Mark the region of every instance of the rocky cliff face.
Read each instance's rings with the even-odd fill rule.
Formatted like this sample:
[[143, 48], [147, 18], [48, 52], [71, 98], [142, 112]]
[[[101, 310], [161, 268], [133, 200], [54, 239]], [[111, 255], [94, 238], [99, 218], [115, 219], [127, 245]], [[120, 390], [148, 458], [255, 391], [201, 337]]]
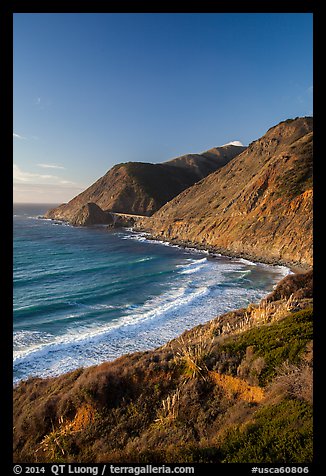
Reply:
[[312, 265], [312, 206], [313, 192], [312, 187], [313, 123], [312, 118], [306, 117], [285, 121], [268, 130], [264, 136], [251, 144], [248, 148], [225, 166], [189, 188], [176, 197], [164, 206], [150, 218], [139, 222], [138, 227], [151, 232], [156, 237], [208, 247], [212, 247], [225, 253], [240, 255], [268, 262], [295, 264], [308, 267]]
[[202, 154], [189, 154], [161, 164], [155, 164], [135, 162], [130, 162], [116, 165], [86, 190], [67, 203], [47, 212], [46, 217], [72, 222], [83, 206], [90, 202], [97, 204], [103, 210], [130, 214], [151, 215], [168, 201], [187, 188], [210, 173], [222, 167], [246, 148], [244, 147], [230, 145], [212, 149]]

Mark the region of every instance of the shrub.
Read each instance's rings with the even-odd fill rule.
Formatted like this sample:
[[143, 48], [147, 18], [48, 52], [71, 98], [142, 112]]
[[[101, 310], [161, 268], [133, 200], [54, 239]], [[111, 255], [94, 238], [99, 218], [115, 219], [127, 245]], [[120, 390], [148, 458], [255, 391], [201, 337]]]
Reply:
[[231, 369], [235, 374], [238, 365], [244, 357], [248, 346], [253, 346], [256, 356], [264, 357], [265, 365], [259, 376], [259, 384], [264, 385], [276, 375], [277, 368], [287, 359], [292, 363], [297, 363], [306, 347], [307, 343], [313, 338], [312, 317], [313, 313], [311, 308], [291, 314], [280, 321], [273, 324], [251, 329], [243, 334], [229, 339], [221, 346], [220, 353], [224, 352], [231, 356], [237, 356], [237, 360]]
[[312, 409], [311, 405], [301, 401], [291, 399], [282, 401], [280, 404], [263, 408], [257, 412], [253, 423], [248, 424], [242, 428], [237, 428], [228, 432], [221, 445], [221, 451], [223, 455], [222, 462], [287, 463], [307, 463], [312, 461], [312, 440], [313, 436], [312, 425]]
[[275, 301], [284, 298], [288, 299], [292, 294], [295, 299], [312, 298], [313, 294], [313, 271], [307, 271], [309, 272], [289, 275], [282, 279], [278, 284], [272, 293], [271, 293], [265, 298], [269, 302]]
[[311, 365], [307, 364], [294, 365], [286, 361], [283, 364], [279, 370], [278, 374], [273, 381], [269, 390], [273, 394], [281, 395], [285, 393], [287, 395], [312, 404], [313, 398], [313, 370]]

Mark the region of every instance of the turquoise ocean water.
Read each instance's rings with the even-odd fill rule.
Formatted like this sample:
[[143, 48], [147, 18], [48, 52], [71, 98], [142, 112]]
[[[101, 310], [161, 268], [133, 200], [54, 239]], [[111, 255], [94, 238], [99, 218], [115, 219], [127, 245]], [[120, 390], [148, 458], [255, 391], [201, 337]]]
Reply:
[[84, 367], [106, 361], [130, 352], [155, 348], [197, 324], [206, 322], [219, 314], [257, 301], [269, 291], [290, 270], [278, 266], [274, 267], [220, 256], [213, 257], [207, 253], [171, 246], [165, 243], [146, 240], [146, 236], [126, 229], [109, 230], [104, 227], [76, 228], [57, 222], [39, 218], [51, 205], [14, 205], [14, 382], [33, 376], [52, 376], [80, 367]]

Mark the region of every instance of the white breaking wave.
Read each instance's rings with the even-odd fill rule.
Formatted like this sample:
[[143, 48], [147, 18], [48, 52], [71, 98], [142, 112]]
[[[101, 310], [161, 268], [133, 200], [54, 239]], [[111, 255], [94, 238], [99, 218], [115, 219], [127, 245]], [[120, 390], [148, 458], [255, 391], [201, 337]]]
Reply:
[[126, 235], [125, 233], [122, 237], [123, 240], [134, 240], [142, 242], [146, 242], [148, 243], [161, 245], [173, 247], [180, 247], [179, 245], [173, 244], [167, 241], [155, 239], [150, 238], [151, 234], [144, 232], [137, 232], [131, 231], [131, 233]]
[[[35, 338], [38, 334], [40, 338], [27, 348], [24, 346], [19, 350], [14, 350], [14, 363], [16, 364], [27, 358], [33, 358], [38, 359], [45, 356], [48, 352], [61, 351], [68, 347], [73, 347], [80, 344], [88, 344], [96, 338], [103, 337], [115, 329], [130, 326], [134, 326], [149, 320], [164, 318], [167, 313], [187, 305], [199, 297], [203, 296], [209, 292], [209, 287], [200, 287], [193, 292], [188, 293], [186, 287], [180, 289], [176, 289], [171, 292], [157, 298], [150, 300], [142, 306], [142, 309], [140, 313], [127, 312], [124, 317], [105, 325], [99, 326], [79, 326], [75, 328], [71, 328], [67, 334], [54, 337], [50, 335], [45, 339], [41, 333], [31, 333], [31, 337]], [[15, 337], [16, 346], [21, 346], [23, 334], [18, 332]], [[22, 331], [25, 336], [27, 331]]]
[[146, 258], [142, 258], [135, 261], [132, 263], [138, 263], [148, 261], [153, 259], [153, 257], [144, 257]]
[[35, 342], [35, 340], [39, 340], [43, 342], [45, 342], [48, 340], [53, 338], [53, 335], [49, 334], [50, 333], [45, 333], [38, 331], [34, 331], [22, 330], [24, 331], [19, 331], [14, 334], [14, 339], [13, 343], [14, 349], [17, 347], [23, 348], [26, 347], [33, 345]]
[[[139, 305], [122, 303], [116, 306], [101, 303], [88, 305], [79, 304], [77, 313], [67, 312], [63, 319], [75, 318], [80, 310], [82, 317], [87, 316], [88, 309], [100, 312], [110, 311], [114, 317], [114, 309], [118, 309], [120, 313], [116, 318], [105, 323], [81, 319], [66, 329], [65, 333], [55, 335], [33, 331], [17, 331], [14, 336], [14, 360], [15, 382], [30, 376], [39, 376], [44, 377], [58, 375], [68, 371], [114, 359], [126, 353], [151, 349], [159, 346], [178, 336], [187, 329], [206, 322], [220, 314], [246, 305], [250, 302], [256, 302], [266, 294], [263, 286], [259, 288], [244, 287], [243, 280], [255, 274], [259, 276], [264, 265], [253, 263], [246, 260], [202, 257], [183, 258], [183, 264], [176, 264], [173, 281], [164, 286], [164, 291]], [[268, 267], [275, 275], [275, 283], [289, 271], [286, 267]], [[143, 240], [149, 243], [160, 243], [138, 235], [124, 235], [120, 238]], [[148, 255], [136, 261], [141, 262], [154, 258]]]
[[242, 258], [236, 258], [236, 262], [237, 261], [244, 264], [252, 266], [257, 266], [258, 263], [253, 262], [249, 260]]
[[204, 268], [207, 263], [207, 258], [203, 258], [203, 259], [196, 260], [192, 260], [192, 262], [187, 265], [181, 267], [183, 268], [180, 272], [180, 274], [193, 274], [198, 272]]

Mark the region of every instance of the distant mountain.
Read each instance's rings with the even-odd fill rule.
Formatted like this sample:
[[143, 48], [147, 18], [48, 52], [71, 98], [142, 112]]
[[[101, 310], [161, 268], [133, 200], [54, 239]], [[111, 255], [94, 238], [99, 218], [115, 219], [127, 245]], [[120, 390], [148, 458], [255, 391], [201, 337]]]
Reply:
[[217, 170], [225, 165], [237, 155], [244, 151], [247, 148], [244, 146], [227, 144], [223, 146], [210, 149], [200, 154], [187, 154], [165, 162], [163, 165], [174, 166], [191, 172], [196, 182], [205, 177], [214, 171]]
[[248, 148], [226, 165], [186, 190], [165, 205], [149, 219], [140, 221], [138, 226], [163, 239], [207, 247], [211, 247], [224, 253], [253, 258], [267, 262], [279, 262], [299, 264], [305, 266], [312, 266], [312, 197], [313, 121], [311, 116], [284, 121], [268, 130], [264, 136], [250, 144]]
[[[159, 209], [163, 205], [184, 190], [202, 178], [222, 167], [245, 149], [243, 146], [227, 145], [222, 147], [216, 147], [200, 154], [188, 154], [160, 164], [156, 164], [137, 162], [129, 162], [116, 165], [110, 169], [107, 173], [88, 188], [69, 202], [47, 212], [46, 217], [56, 219], [64, 220], [74, 223], [83, 224], [80, 219], [80, 209], [88, 203], [95, 203], [104, 211], [109, 211], [149, 216]], [[88, 217], [87, 225], [93, 221]], [[95, 221], [99, 215], [97, 213]]]

